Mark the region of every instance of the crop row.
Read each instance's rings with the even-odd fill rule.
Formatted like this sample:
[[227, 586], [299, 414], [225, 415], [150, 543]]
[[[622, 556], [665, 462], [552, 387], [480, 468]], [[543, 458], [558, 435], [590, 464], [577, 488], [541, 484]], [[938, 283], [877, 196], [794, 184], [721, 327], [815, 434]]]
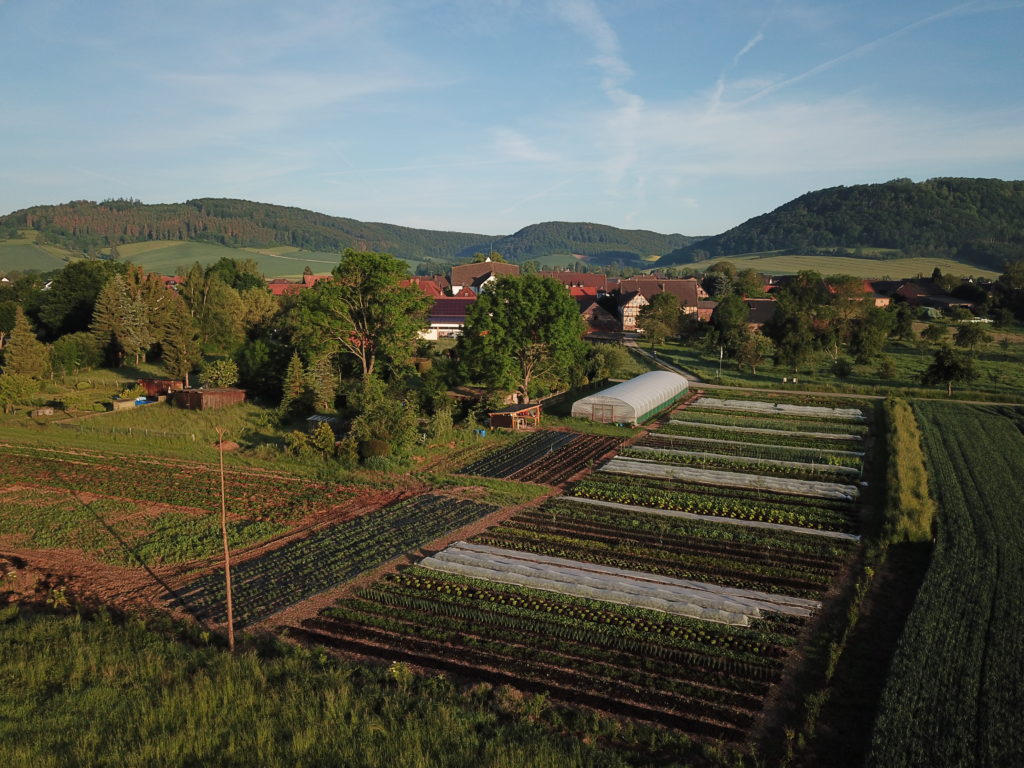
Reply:
[[921, 428], [932, 489], [938, 501], [937, 536], [929, 567], [902, 635], [880, 703], [868, 765], [874, 768], [916, 768], [920, 766], [1007, 766], [1024, 764], [1024, 654], [1020, 649], [1024, 629], [1024, 527], [1020, 501], [1024, 498], [1024, 438], [1019, 429], [1023, 411], [920, 401], [913, 406]]
[[[307, 638], [368, 654], [406, 660], [421, 666], [470, 675], [476, 679], [496, 679], [524, 690], [534, 690], [605, 711], [663, 723], [697, 735], [737, 741], [753, 721], [799, 627], [799, 623], [742, 631], [746, 637], [715, 631], [714, 626], [641, 611], [615, 610], [616, 606], [577, 600], [569, 602], [556, 596], [514, 588], [496, 590], [454, 577], [433, 580], [415, 572], [401, 574], [330, 608], [319, 618], [302, 624]], [[778, 638], [782, 644], [771, 645], [768, 638]]]
[[658, 461], [662, 463], [705, 469], [731, 471], [768, 476], [842, 483], [857, 479], [859, 474], [855, 472], [851, 473], [847, 469], [825, 464], [813, 464], [794, 462], [786, 463], [762, 459], [745, 459], [741, 457], [718, 456], [698, 451], [683, 451], [672, 448], [656, 448], [646, 445], [638, 445], [620, 450], [620, 456]]
[[695, 735], [731, 740], [741, 739], [777, 675], [803, 622], [782, 617], [760, 620], [754, 628], [732, 628], [648, 611], [410, 568], [325, 611], [320, 618], [303, 623], [308, 638], [370, 655], [397, 658], [486, 680], [500, 672], [502, 682], [612, 712], [664, 723]]
[[562, 483], [592, 464], [596, 460], [617, 447], [622, 441], [617, 438], [594, 435], [579, 435], [577, 438], [565, 444], [553, 455], [546, 455], [510, 475], [510, 479], [526, 482], [552, 484]]
[[[199, 464], [176, 463], [166, 467], [152, 461], [130, 456], [27, 451], [10, 446], [0, 453], [0, 482], [37, 485], [86, 491], [114, 497], [143, 500], [217, 511], [220, 504], [220, 480], [214, 468]], [[300, 478], [264, 477], [246, 472], [225, 472], [225, 492], [228, 512], [245, 518], [265, 520], [295, 519], [309, 512], [338, 504], [353, 497], [351, 489], [332, 484], [313, 482]]]
[[726, 439], [762, 445], [828, 449], [843, 451], [858, 451], [859, 441], [838, 438], [827, 438], [811, 434], [796, 432], [780, 435], [780, 431], [770, 432], [752, 431], [756, 428], [712, 424], [694, 423], [677, 420], [671, 420], [658, 430], [659, 433], [694, 437]]
[[673, 414], [675, 418], [692, 422], [740, 427], [827, 433], [865, 435], [868, 430], [868, 425], [844, 420], [839, 422], [825, 418], [816, 418], [776, 414], [768, 416], [760, 416], [753, 414], [732, 413], [714, 409], [704, 409], [695, 404]]
[[813, 565], [845, 560], [855, 546], [848, 540], [811, 536], [783, 530], [755, 529], [742, 526], [722, 525], [712, 520], [672, 517], [607, 507], [589, 502], [585, 499], [557, 499], [547, 502], [541, 510], [525, 510], [512, 520], [549, 520], [553, 526], [580, 526], [617, 531], [622, 538], [641, 541], [656, 538], [660, 547], [678, 539], [679, 548], [700, 552], [719, 553], [728, 557], [743, 557], [762, 562], [772, 562], [779, 558]]
[[677, 489], [667, 483], [655, 481], [651, 478], [643, 478], [641, 483], [626, 477], [590, 475], [572, 488], [573, 496], [660, 509], [682, 511], [695, 514], [788, 525], [820, 530], [850, 533], [856, 530], [854, 513], [816, 499], [813, 505], [778, 500], [777, 496], [770, 500], [747, 498], [735, 493], [711, 493]]
[[557, 450], [581, 436], [575, 433], [552, 430], [543, 430], [534, 433], [510, 445], [496, 450], [458, 470], [460, 474], [477, 475], [498, 478], [507, 478], [538, 460], [549, 456]]
[[[248, 625], [299, 601], [337, 585], [406, 551], [495, 511], [491, 505], [436, 495], [422, 495], [320, 530], [232, 568], [234, 615], [237, 626]], [[227, 620], [223, 572], [217, 572], [199, 578], [180, 591], [172, 602], [183, 607], [195, 616], [221, 622]]]
[[473, 538], [474, 542], [558, 557], [567, 557], [632, 570], [741, 588], [811, 597], [819, 594], [827, 589], [838, 568], [838, 561], [815, 560], [781, 552], [768, 553], [754, 548], [724, 547], [671, 534], [633, 534], [617, 526], [576, 524], [564, 521], [553, 523], [546, 516], [529, 517], [524, 514]]
[[837, 452], [812, 448], [758, 444], [747, 441], [718, 439], [668, 434], [657, 432], [649, 434], [637, 441], [636, 445], [693, 451], [760, 459], [792, 461], [850, 467], [860, 469], [863, 463], [861, 457]]

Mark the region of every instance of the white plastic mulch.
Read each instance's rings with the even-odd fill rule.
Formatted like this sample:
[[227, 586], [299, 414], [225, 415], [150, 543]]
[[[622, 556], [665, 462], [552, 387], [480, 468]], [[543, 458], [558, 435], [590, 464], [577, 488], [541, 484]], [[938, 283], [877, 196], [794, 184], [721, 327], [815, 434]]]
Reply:
[[423, 567], [464, 576], [608, 602], [627, 605], [731, 625], [746, 626], [764, 610], [798, 616], [807, 616], [821, 607], [817, 601], [667, 577], [570, 560], [457, 541], [441, 552], [420, 562]]
[[705, 469], [667, 464], [648, 460], [615, 457], [600, 467], [601, 471], [632, 476], [666, 478], [722, 487], [736, 487], [831, 499], [852, 501], [859, 495], [857, 486], [827, 482], [791, 479], [744, 473]]
[[735, 400], [701, 397], [693, 404], [702, 407], [732, 411], [740, 411], [767, 414], [777, 413], [795, 415], [817, 416], [863, 421], [867, 419], [859, 408], [835, 408], [819, 406], [803, 406], [780, 403], [740, 400]]

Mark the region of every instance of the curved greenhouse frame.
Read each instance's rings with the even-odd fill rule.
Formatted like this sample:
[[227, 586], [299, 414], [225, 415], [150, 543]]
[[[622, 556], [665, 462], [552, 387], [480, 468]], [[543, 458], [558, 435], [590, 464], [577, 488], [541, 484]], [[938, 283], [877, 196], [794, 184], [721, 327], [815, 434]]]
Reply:
[[671, 406], [687, 394], [688, 384], [686, 377], [666, 371], [652, 371], [576, 401], [572, 408], [572, 417], [605, 423], [636, 424], [645, 422], [661, 411]]

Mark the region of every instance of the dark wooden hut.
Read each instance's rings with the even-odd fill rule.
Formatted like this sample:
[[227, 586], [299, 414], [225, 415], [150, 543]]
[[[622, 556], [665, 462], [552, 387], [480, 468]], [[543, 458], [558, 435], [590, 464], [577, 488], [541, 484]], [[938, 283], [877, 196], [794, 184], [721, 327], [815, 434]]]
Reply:
[[206, 410], [219, 408], [240, 403], [245, 400], [245, 391], [237, 388], [223, 388], [215, 389], [200, 388], [196, 389], [184, 389], [173, 394], [173, 403], [178, 407], [195, 410]]

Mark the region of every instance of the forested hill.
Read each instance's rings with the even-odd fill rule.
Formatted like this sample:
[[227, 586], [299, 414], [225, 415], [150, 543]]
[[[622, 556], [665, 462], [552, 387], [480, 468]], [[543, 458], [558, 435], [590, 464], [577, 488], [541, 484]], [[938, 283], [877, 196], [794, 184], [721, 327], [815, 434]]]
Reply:
[[947, 257], [999, 270], [1007, 259], [1024, 257], [1024, 182], [992, 179], [938, 178], [918, 183], [903, 179], [878, 184], [834, 187], [806, 194], [775, 210], [752, 219], [724, 233], [678, 249], [659, 259], [658, 266], [698, 262], [708, 258], [766, 251], [812, 252], [818, 249], [842, 249], [873, 248], [896, 249], [903, 255]]
[[154, 240], [195, 240], [225, 245], [262, 248], [291, 246], [311, 251], [339, 252], [346, 248], [387, 252], [403, 258], [424, 261], [451, 262], [453, 254], [493, 239], [491, 235], [425, 230], [330, 216], [302, 209], [233, 199], [206, 198], [175, 204], [146, 204], [131, 200], [110, 200], [100, 203], [81, 201], [52, 206], [37, 206], [0, 217], [0, 232], [21, 229], [36, 229], [46, 242], [81, 252], [105, 250], [112, 245]]
[[[609, 226], [591, 223], [547, 222], [525, 227], [514, 234], [493, 241], [493, 249], [511, 261], [541, 260], [552, 254], [575, 254], [587, 256], [586, 261], [597, 264], [619, 263], [638, 265], [640, 261], [648, 257], [661, 255], [694, 242], [700, 238], [676, 234], [666, 235], [644, 230], [624, 230]], [[473, 253], [467, 250], [460, 254], [461, 259]]]
[[694, 238], [636, 230], [624, 230], [598, 224], [553, 222], [529, 226], [509, 236], [426, 230], [331, 216], [302, 209], [240, 200], [203, 198], [175, 204], [144, 204], [136, 200], [76, 201], [60, 205], [32, 207], [0, 217], [0, 238], [13, 235], [19, 230], [37, 230], [40, 244], [51, 244], [76, 252], [104, 253], [113, 245], [150, 241], [200, 241], [229, 246], [257, 248], [288, 246], [310, 251], [335, 252], [348, 248], [392, 253], [401, 258], [440, 265], [466, 261], [476, 253], [496, 250], [511, 261], [541, 260], [553, 254], [584, 254], [595, 263], [638, 264], [643, 257], [656, 256], [690, 243]]

